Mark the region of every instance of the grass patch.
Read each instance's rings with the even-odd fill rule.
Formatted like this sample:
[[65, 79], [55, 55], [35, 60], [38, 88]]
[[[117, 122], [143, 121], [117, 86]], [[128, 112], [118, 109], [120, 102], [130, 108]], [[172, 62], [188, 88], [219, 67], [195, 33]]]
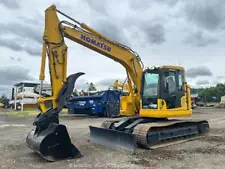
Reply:
[[5, 113], [8, 115], [17, 116], [36, 116], [38, 113], [38, 111], [13, 111]]
[[[39, 112], [39, 110], [26, 110], [24, 111], [9, 111], [4, 113], [11, 116], [37, 116], [37, 115]], [[63, 109], [60, 114], [60, 116], [66, 116], [68, 111], [67, 109]]]

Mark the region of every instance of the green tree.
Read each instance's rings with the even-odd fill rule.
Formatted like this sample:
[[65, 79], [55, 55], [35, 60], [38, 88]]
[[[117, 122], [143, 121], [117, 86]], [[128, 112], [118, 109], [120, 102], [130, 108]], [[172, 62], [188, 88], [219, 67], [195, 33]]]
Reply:
[[198, 94], [201, 99], [202, 100], [208, 102], [212, 102], [216, 101], [216, 102], [220, 101], [222, 95], [223, 97], [225, 94], [225, 84], [221, 83], [217, 84], [217, 85], [213, 87], [203, 88], [198, 89]]
[[78, 96], [78, 92], [77, 89], [74, 89], [72, 95], [77, 96]]
[[7, 99], [7, 97], [4, 93], [0, 98], [0, 102], [2, 103], [3, 102]]
[[4, 108], [5, 108], [9, 107], [9, 100], [5, 94], [3, 94], [0, 98], [0, 103], [3, 103], [4, 104]]
[[190, 90], [191, 94], [195, 94], [198, 93], [198, 89], [194, 88], [191, 88]]
[[94, 84], [92, 82], [89, 84], [88, 91], [96, 91], [97, 90]]

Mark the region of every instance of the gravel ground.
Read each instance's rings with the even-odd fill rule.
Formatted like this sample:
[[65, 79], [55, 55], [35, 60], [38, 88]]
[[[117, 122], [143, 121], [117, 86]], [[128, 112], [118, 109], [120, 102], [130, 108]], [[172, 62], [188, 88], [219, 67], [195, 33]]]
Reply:
[[2, 110], [0, 114], [0, 169], [20, 169], [29, 168], [33, 169], [46, 168], [50, 168], [50, 167], [59, 169], [72, 168], [129, 168], [133, 169], [142, 168], [157, 169], [155, 168], [172, 169], [200, 169], [204, 168], [213, 169], [220, 169], [224, 168], [225, 158], [225, 109], [204, 108], [200, 109], [199, 108], [194, 110], [192, 118], [197, 119], [204, 119], [209, 121], [211, 130], [208, 136], [200, 139], [156, 149], [147, 151], [141, 150], [138, 153], [132, 154], [125, 152], [114, 150], [90, 143], [87, 139], [89, 134], [89, 125], [99, 126], [106, 118], [74, 117], [63, 117], [59, 121], [67, 126], [71, 139], [75, 146], [80, 150], [84, 157], [78, 159], [68, 160], [51, 163], [47, 162], [41, 158], [39, 156], [26, 146], [25, 140], [28, 133], [33, 127], [32, 124], [34, 118], [9, 116], [5, 115]]

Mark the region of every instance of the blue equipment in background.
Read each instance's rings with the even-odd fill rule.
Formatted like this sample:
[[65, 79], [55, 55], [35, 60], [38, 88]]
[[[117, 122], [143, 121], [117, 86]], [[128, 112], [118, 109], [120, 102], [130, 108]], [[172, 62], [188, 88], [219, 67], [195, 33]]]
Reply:
[[95, 94], [88, 96], [74, 96], [67, 101], [67, 105], [68, 111], [70, 114], [86, 114], [92, 116], [106, 117], [111, 118], [120, 116], [120, 97], [122, 93], [121, 91], [117, 90], [103, 90], [105, 91], [100, 91], [95, 93]]

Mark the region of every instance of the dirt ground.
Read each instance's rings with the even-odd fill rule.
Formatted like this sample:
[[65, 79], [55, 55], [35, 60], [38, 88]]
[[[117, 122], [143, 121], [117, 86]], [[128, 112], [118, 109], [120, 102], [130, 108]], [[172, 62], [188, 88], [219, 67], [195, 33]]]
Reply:
[[211, 129], [209, 135], [200, 139], [153, 150], [140, 151], [140, 152], [133, 154], [116, 150], [114, 150], [88, 142], [89, 129], [89, 125], [99, 126], [106, 118], [74, 117], [64, 117], [60, 119], [61, 123], [67, 126], [71, 139], [75, 146], [80, 150], [84, 157], [77, 159], [61, 161], [51, 163], [44, 160], [26, 146], [26, 137], [29, 131], [33, 128], [32, 123], [34, 118], [10, 116], [5, 115], [3, 111], [0, 114], [0, 169], [23, 169], [28, 168], [32, 169], [49, 168], [63, 169], [68, 168], [118, 168], [131, 168], [135, 169], [140, 168], [156, 169], [160, 168], [167, 169], [201, 169], [205, 168], [210, 169], [220, 169], [225, 168], [225, 109], [204, 108], [200, 109], [199, 108], [194, 110], [192, 118], [197, 119], [204, 119], [209, 121]]

